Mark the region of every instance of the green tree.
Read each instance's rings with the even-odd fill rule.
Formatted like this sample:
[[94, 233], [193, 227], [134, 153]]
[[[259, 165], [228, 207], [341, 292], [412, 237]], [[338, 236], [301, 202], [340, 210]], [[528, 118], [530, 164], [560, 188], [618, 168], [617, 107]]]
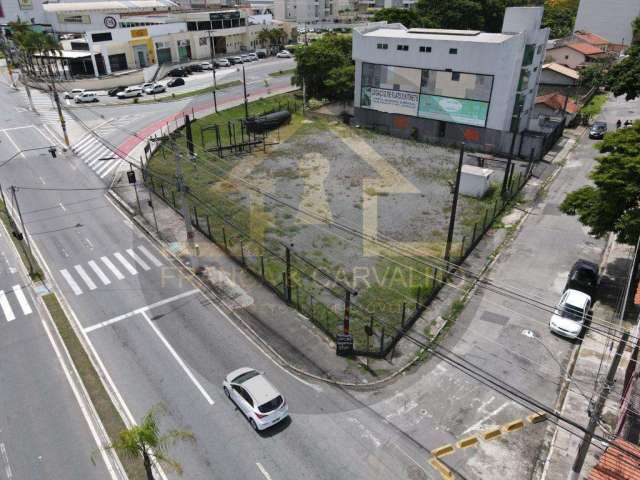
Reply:
[[577, 215], [580, 222], [591, 229], [591, 234], [600, 237], [610, 232], [617, 233], [619, 241], [629, 244], [634, 244], [640, 234], [640, 122], [636, 122], [630, 127], [608, 133], [602, 141], [595, 146], [603, 155], [597, 157], [597, 165], [589, 175], [594, 184], [579, 189], [568, 194], [559, 208], [568, 215]]
[[632, 23], [632, 44], [636, 44], [640, 43], [640, 16], [637, 16]]
[[[340, 101], [344, 101], [344, 92], [349, 88], [354, 89], [354, 75], [347, 77], [344, 67], [354, 65], [351, 58], [352, 50], [352, 39], [350, 35], [334, 34], [328, 34], [307, 45], [297, 47], [293, 52], [297, 60], [296, 71], [293, 78], [293, 84], [301, 86], [304, 78], [306, 93], [310, 97]], [[338, 80], [343, 80], [344, 84], [337, 85]]]
[[625, 95], [626, 100], [630, 100], [634, 99], [640, 95], [640, 45], [636, 45], [627, 50], [627, 56], [621, 61], [615, 64], [609, 71], [607, 77], [607, 83], [615, 96]]
[[587, 88], [598, 87], [604, 84], [606, 79], [606, 63], [602, 62], [595, 62], [579, 70], [580, 81], [580, 85]]
[[178, 474], [182, 474], [182, 467], [178, 462], [167, 455], [167, 448], [178, 441], [188, 441], [195, 442], [195, 436], [190, 432], [178, 430], [171, 430], [163, 434], [160, 433], [158, 422], [160, 407], [156, 406], [149, 411], [140, 424], [120, 433], [118, 438], [111, 444], [103, 447], [108, 450], [113, 449], [120, 455], [135, 460], [142, 459], [148, 480], [154, 480], [152, 465], [153, 461], [171, 468]]
[[579, 4], [579, 0], [546, 0], [542, 26], [549, 27], [551, 31], [550, 38], [561, 38], [569, 35], [572, 33]]
[[377, 11], [374, 15], [373, 20], [377, 22], [380, 21], [386, 21], [389, 23], [399, 23], [408, 28], [431, 28], [436, 26], [430, 18], [419, 15], [417, 11], [413, 9], [395, 8], [384, 8]]
[[484, 15], [482, 2], [478, 0], [419, 0], [416, 4], [415, 8], [420, 16], [429, 19], [437, 28], [460, 29], [484, 29]]
[[325, 83], [326, 88], [332, 92], [332, 100], [338, 101], [344, 104], [353, 100], [354, 94], [354, 87], [355, 65], [351, 64], [347, 64], [339, 67], [333, 68], [328, 74]]

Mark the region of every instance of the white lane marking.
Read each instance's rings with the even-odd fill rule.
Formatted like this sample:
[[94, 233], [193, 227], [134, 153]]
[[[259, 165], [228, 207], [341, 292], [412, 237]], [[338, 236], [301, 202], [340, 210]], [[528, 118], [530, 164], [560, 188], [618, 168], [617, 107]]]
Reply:
[[131, 275], [135, 275], [138, 273], [136, 269], [129, 263], [123, 255], [118, 252], [114, 253], [114, 255], [123, 266], [128, 270]]
[[7, 321], [11, 321], [15, 319], [16, 318], [11, 307], [3, 290], [0, 290], [0, 307], [3, 311]]
[[474, 431], [483, 426], [483, 424], [496, 415], [506, 407], [513, 403], [507, 401], [483, 418], [477, 422], [466, 429], [461, 435], [465, 435], [470, 432]]
[[256, 465], [260, 471], [267, 480], [272, 480], [272, 478], [260, 462], [257, 462]]
[[51, 138], [46, 135], [45, 134], [38, 126], [34, 126], [34, 127], [47, 142], [52, 146], [56, 144], [56, 142]]
[[60, 272], [63, 277], [76, 295], [79, 295], [83, 293], [82, 289], [79, 286], [75, 281], [69, 272], [65, 269], [61, 269]]
[[137, 247], [156, 267], [161, 267], [162, 265], [161, 261], [152, 254], [147, 248], [142, 245]]
[[90, 290], [95, 290], [97, 287], [91, 278], [86, 272], [82, 266], [80, 265], [75, 265], [74, 268], [75, 268], [77, 272]]
[[15, 296], [19, 303], [24, 315], [28, 315], [32, 313], [32, 309], [25, 296], [21, 286], [19, 285], [14, 285], [12, 288]]
[[83, 137], [71, 147], [74, 151], [81, 147], [83, 145], [87, 143], [87, 141], [89, 141], [94, 137], [90, 134], [87, 134]]
[[99, 266], [97, 265], [95, 261], [92, 260], [88, 262], [88, 264], [92, 269], [104, 285], [109, 285], [111, 283], [110, 279], [106, 276]]
[[9, 127], [1, 129], [1, 131], [5, 132], [6, 131], [10, 131], [24, 129], [33, 128], [36, 126], [34, 125], [24, 125], [26, 126]]
[[64, 211], [66, 211], [66, 209], [62, 203], [63, 202], [59, 202], [59, 204], [60, 208]]
[[189, 368], [171, 345], [166, 339], [159, 329], [151, 319], [146, 312], [141, 312], [142, 315], [148, 324], [154, 331], [165, 346], [186, 374], [210, 405], [214, 405], [214, 401], [191, 371]]
[[87, 244], [90, 248], [91, 249], [93, 250], [94, 249], [94, 245], [92, 243], [89, 238], [85, 238], [85, 240]]
[[108, 257], [104, 256], [102, 258], [101, 256], [101, 261], [105, 264], [116, 277], [119, 281], [125, 278], [123, 274], [118, 270]]
[[45, 185], [46, 183], [44, 179], [40, 176], [38, 177], [42, 184]]
[[5, 474], [8, 480], [12, 480], [12, 472], [4, 443], [0, 443], [0, 451], [3, 461], [5, 465]]
[[100, 176], [102, 178], [103, 178], [107, 175], [116, 167], [120, 164], [120, 159], [116, 160], [114, 160], [111, 164]]
[[194, 289], [154, 303], [110, 319], [83, 329], [86, 334], [96, 330], [110, 325], [131, 317], [177, 300], [187, 297], [199, 292], [200, 290]]
[[146, 271], [150, 270], [151, 268], [147, 263], [142, 260], [133, 249], [126, 249], [127, 253]]
[[55, 141], [56, 142], [53, 142], [58, 144], [64, 148], [66, 148], [67, 147], [63, 144], [63, 140], [60, 134], [58, 134], [54, 131], [45, 123], [43, 126], [46, 131], [51, 134], [51, 139], [52, 137]]
[[6, 130], [2, 132], [7, 136], [7, 137], [16, 150], [16, 154], [19, 153], [22, 158], [26, 158], [25, 154], [21, 150], [16, 143], [7, 132]]

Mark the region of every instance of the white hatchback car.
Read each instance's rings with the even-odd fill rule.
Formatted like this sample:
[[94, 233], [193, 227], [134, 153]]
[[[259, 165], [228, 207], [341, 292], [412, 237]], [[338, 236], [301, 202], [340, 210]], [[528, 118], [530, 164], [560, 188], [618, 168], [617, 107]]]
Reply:
[[550, 327], [551, 331], [559, 335], [572, 339], [577, 338], [580, 334], [587, 318], [591, 307], [591, 296], [577, 290], [567, 289], [563, 294], [558, 305], [554, 311], [550, 321]]
[[293, 55], [287, 50], [283, 50], [276, 54], [276, 57], [281, 58], [292, 58]]
[[154, 94], [161, 93], [166, 91], [166, 87], [162, 84], [158, 83], [154, 84], [152, 84], [152, 85], [145, 88], [144, 91], [147, 94]]
[[85, 91], [75, 96], [74, 99], [75, 103], [89, 103], [98, 102], [99, 100], [97, 96], [96, 92], [90, 91]]
[[126, 88], [126, 89], [122, 91], [117, 93], [117, 98], [122, 99], [137, 97], [141, 96], [143, 91], [141, 87], [142, 86], [131, 86]]
[[77, 95], [81, 94], [86, 90], [78, 88], [73, 90], [64, 92], [64, 98], [67, 99], [74, 99]]
[[288, 415], [288, 407], [284, 398], [266, 378], [263, 373], [247, 367], [243, 367], [228, 374], [223, 383], [223, 389], [226, 396], [231, 399], [247, 418], [254, 430], [263, 430], [272, 426], [285, 419]]

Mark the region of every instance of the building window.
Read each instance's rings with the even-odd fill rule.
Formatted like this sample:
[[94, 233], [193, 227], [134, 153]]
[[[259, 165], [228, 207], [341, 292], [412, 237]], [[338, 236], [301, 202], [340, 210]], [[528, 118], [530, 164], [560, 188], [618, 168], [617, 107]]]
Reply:
[[449, 54], [456, 55], [457, 55], [458, 51], [458, 49], [456, 48], [450, 48], [449, 50]]
[[460, 81], [460, 72], [452, 72], [451, 76], [451, 80], [454, 81]]
[[187, 27], [188, 31], [197, 31], [197, 23], [195, 22], [187, 22]]
[[420, 52], [425, 53], [430, 53], [431, 51], [431, 47], [429, 46], [420, 46], [419, 49]]
[[378, 49], [386, 49], [384, 50], [388, 49], [388, 44], [384, 43], [378, 43], [377, 46]]
[[92, 41], [95, 42], [99, 42], [110, 41], [112, 40], [112, 36], [111, 32], [108, 32], [104, 33], [95, 33], [91, 35]]
[[397, 45], [397, 50], [400, 51], [407, 51], [409, 50], [409, 46], [407, 45], [399, 45], [401, 44]]
[[539, 45], [537, 48], [537, 54], [539, 55], [543, 52], [544, 46], [545, 45]]

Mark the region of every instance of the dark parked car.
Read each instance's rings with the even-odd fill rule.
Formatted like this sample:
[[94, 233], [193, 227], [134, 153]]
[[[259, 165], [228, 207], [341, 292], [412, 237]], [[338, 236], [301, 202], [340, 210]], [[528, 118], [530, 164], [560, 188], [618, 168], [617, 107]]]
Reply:
[[597, 264], [583, 259], [579, 259], [574, 264], [569, 274], [565, 288], [565, 290], [569, 289], [576, 290], [587, 294], [593, 299], [598, 280], [599, 268]]
[[199, 64], [192, 64], [194, 65], [189, 65], [187, 68], [192, 72], [202, 72], [203, 70], [202, 66]]
[[119, 92], [123, 91], [128, 87], [124, 86], [118, 86], [108, 90], [108, 95], [114, 97], [115, 95], [116, 97]]
[[261, 59], [266, 58], [266, 53], [263, 51], [257, 51], [256, 53], [257, 57]]
[[173, 87], [185, 85], [185, 82], [183, 78], [177, 77], [179, 78], [174, 78], [167, 83], [167, 87], [171, 88]]
[[168, 74], [168, 76], [173, 77], [179, 78], [180, 77], [184, 77], [188, 76], [188, 72], [183, 68], [182, 67], [171, 70]]
[[604, 122], [594, 122], [589, 132], [589, 138], [594, 139], [602, 139], [607, 131], [607, 124]]

